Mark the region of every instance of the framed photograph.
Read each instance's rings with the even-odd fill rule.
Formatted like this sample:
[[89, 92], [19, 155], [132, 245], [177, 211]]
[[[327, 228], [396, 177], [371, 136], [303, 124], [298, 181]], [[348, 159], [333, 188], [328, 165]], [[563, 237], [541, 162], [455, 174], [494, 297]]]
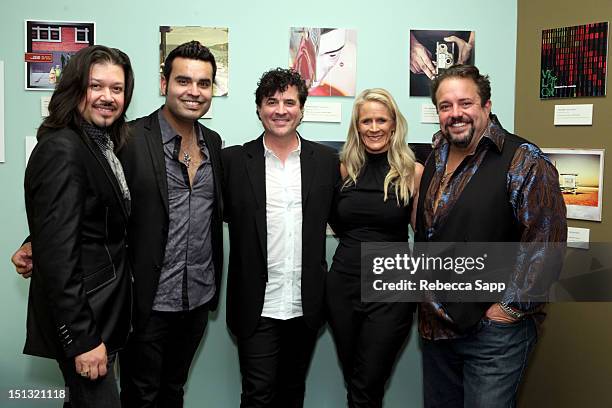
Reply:
[[540, 99], [559, 98], [574, 98], [579, 97], [606, 96], [608, 40], [608, 21], [583, 25], [548, 29], [542, 31], [541, 47], [540, 93]]
[[81, 49], [95, 44], [95, 24], [91, 22], [61, 22], [30, 20], [25, 20], [25, 90], [53, 90], [61, 77], [62, 70], [72, 56]]
[[430, 88], [431, 80], [442, 71], [456, 64], [474, 64], [475, 56], [475, 32], [463, 30], [410, 30], [410, 64], [409, 68], [410, 96], [430, 96]]
[[215, 80], [213, 86], [213, 96], [226, 96], [229, 92], [229, 29], [225, 27], [176, 26], [160, 26], [160, 44], [159, 49], [160, 63], [159, 68], [161, 76], [163, 69], [163, 64], [168, 54], [179, 45], [194, 40], [198, 41], [203, 45], [209, 48], [215, 59], [217, 68]]
[[355, 29], [333, 28], [292, 27], [290, 31], [289, 54], [289, 67], [299, 72], [309, 88], [309, 96], [355, 96], [356, 82], [356, 43], [357, 33]]
[[559, 174], [559, 182], [567, 210], [567, 218], [594, 221], [601, 221], [602, 217], [603, 178], [604, 164], [604, 149], [574, 149], [552, 148], [541, 149], [555, 166]]

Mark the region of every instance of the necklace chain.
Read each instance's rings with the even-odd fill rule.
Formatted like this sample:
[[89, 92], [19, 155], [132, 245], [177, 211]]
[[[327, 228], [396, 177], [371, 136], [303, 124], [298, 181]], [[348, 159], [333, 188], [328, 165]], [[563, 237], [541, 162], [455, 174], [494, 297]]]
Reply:
[[190, 167], [191, 161], [192, 160], [191, 157], [187, 151], [184, 151], [183, 154], [183, 159], [182, 161], [188, 169]]
[[448, 165], [445, 166], [445, 171], [441, 178], [440, 184], [443, 185], [444, 185], [447, 180], [447, 178], [453, 174], [456, 169], [450, 170], [452, 171], [447, 171], [447, 169]]
[[[186, 146], [188, 147], [183, 150], [183, 157], [181, 161], [182, 161], [185, 166], [189, 169], [192, 161], [192, 157], [189, 153], [189, 148], [192, 146]], [[193, 127], [191, 133], [192, 137], [192, 141], [195, 140], [195, 133]], [[193, 144], [192, 142], [190, 145]]]

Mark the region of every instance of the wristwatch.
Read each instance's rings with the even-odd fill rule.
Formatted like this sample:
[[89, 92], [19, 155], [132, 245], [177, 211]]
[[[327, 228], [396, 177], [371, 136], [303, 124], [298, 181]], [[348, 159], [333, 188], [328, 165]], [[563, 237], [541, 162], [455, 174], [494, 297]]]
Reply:
[[509, 316], [514, 318], [518, 320], [522, 319], [524, 317], [524, 313], [515, 309], [511, 307], [505, 302], [500, 302], [499, 304], [501, 309]]

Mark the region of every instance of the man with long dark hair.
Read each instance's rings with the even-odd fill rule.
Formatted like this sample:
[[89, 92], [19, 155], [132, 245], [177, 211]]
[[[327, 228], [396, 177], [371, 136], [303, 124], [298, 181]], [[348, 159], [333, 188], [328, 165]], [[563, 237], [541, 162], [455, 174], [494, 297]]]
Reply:
[[[149, 115], [132, 122], [130, 136], [118, 155], [125, 169], [125, 176], [131, 192], [131, 212], [128, 230], [128, 240], [134, 275], [133, 332], [126, 348], [121, 354], [121, 400], [124, 407], [182, 407], [184, 388], [190, 366], [207, 324], [209, 311], [216, 309], [220, 290], [222, 264], [221, 165], [220, 160], [221, 140], [218, 134], [196, 121], [209, 110], [212, 99], [212, 89], [216, 73], [216, 62], [210, 50], [195, 40], [179, 46], [168, 54], [164, 64], [161, 88], [166, 97], [164, 106]], [[24, 277], [29, 276], [29, 249], [26, 244], [11, 258]]]
[[102, 46], [92, 46], [77, 52], [66, 67], [49, 105], [49, 114], [38, 130], [38, 143], [29, 160], [25, 177], [25, 200], [34, 258], [34, 271], [29, 293], [28, 306], [27, 337], [23, 353], [57, 359], [69, 392], [67, 398], [74, 407], [118, 407], [120, 403], [113, 372], [113, 366], [116, 354], [125, 344], [130, 329], [131, 279], [125, 241], [130, 205], [130, 195], [121, 165], [115, 155], [115, 148], [126, 139], [125, 112], [130, 102], [133, 89], [133, 76], [129, 58], [121, 51]]

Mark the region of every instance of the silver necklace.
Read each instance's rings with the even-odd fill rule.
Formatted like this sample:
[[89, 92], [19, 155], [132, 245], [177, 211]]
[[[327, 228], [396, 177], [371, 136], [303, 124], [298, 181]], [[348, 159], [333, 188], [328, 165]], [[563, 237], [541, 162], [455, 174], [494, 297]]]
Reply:
[[192, 160], [191, 157], [187, 151], [184, 151], [183, 154], [183, 159], [182, 161], [188, 169], [190, 167], [191, 161]]
[[[187, 146], [187, 147], [183, 152], [183, 157], [182, 161], [188, 169], [189, 169], [192, 159], [192, 158], [189, 153], [189, 147], [191, 146]], [[191, 137], [192, 135], [192, 140], [196, 139], [195, 138], [195, 134], [193, 129], [192, 127]]]

